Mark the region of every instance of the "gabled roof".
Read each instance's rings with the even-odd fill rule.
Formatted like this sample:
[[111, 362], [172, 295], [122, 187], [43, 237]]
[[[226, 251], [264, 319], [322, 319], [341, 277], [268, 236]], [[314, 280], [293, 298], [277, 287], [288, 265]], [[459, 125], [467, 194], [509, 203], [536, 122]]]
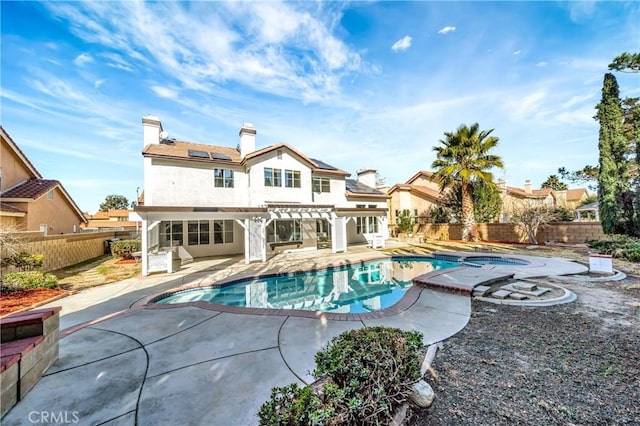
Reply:
[[587, 189], [585, 188], [577, 188], [573, 189], [570, 189], [566, 190], [566, 197], [567, 201], [580, 201], [583, 197], [584, 196], [588, 196], [589, 194]]
[[[280, 143], [263, 148], [252, 152], [241, 158], [240, 154], [236, 148], [232, 148], [212, 145], [180, 141], [174, 140], [169, 143], [153, 144], [147, 145], [142, 152], [143, 156], [167, 158], [203, 162], [231, 164], [239, 166], [252, 159], [254, 159], [280, 149], [286, 149], [305, 163], [315, 172], [348, 176], [351, 174], [346, 172], [317, 159], [311, 159], [293, 147], [285, 143]], [[189, 156], [189, 151], [200, 151], [210, 154], [213, 153], [228, 157], [228, 160], [214, 159], [209, 155], [210, 158]]]
[[0, 196], [4, 202], [26, 202], [33, 201], [43, 196], [53, 189], [58, 188], [63, 195], [67, 200], [82, 222], [86, 222], [87, 220], [83, 213], [70, 196], [59, 181], [55, 180], [41, 179], [30, 179], [3, 192]]
[[0, 134], [4, 140], [5, 139], [7, 143], [10, 148], [14, 153], [21, 161], [26, 169], [32, 174], [34, 179], [35, 178], [39, 179], [43, 177], [39, 172], [26, 156], [21, 150], [15, 142], [2, 126], [0, 124]]
[[347, 197], [354, 196], [360, 196], [382, 198], [388, 199], [389, 197], [387, 194], [377, 189], [368, 186], [356, 180], [352, 179], [345, 179], [345, 185], [347, 194]]
[[430, 180], [434, 174], [433, 172], [425, 170], [420, 170], [410, 178], [406, 181], [406, 184], [411, 184], [420, 177], [425, 177], [425, 178]]
[[398, 191], [409, 191], [410, 193], [423, 198], [429, 198], [435, 201], [439, 200], [441, 197], [440, 191], [421, 185], [400, 184], [396, 184], [388, 190], [388, 194]]

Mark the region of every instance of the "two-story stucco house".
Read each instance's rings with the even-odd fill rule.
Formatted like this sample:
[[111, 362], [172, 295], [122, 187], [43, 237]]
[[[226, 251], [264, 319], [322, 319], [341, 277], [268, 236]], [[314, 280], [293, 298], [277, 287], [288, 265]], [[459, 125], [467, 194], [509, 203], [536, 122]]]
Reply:
[[349, 244], [364, 243], [387, 238], [387, 195], [375, 189], [375, 170], [364, 170], [358, 173], [358, 180], [348, 179], [349, 173], [317, 159], [310, 158], [285, 142], [256, 150], [256, 128], [246, 122], [240, 130], [238, 147], [221, 146], [166, 139], [160, 119], [148, 115], [142, 119], [144, 144], [144, 202], [134, 209], [142, 219], [142, 268], [145, 275], [156, 270], [149, 263], [150, 254], [175, 246], [182, 259], [234, 254], [244, 254], [245, 262], [264, 261], [271, 254], [283, 249], [313, 249], [329, 246], [333, 252], [346, 251]]

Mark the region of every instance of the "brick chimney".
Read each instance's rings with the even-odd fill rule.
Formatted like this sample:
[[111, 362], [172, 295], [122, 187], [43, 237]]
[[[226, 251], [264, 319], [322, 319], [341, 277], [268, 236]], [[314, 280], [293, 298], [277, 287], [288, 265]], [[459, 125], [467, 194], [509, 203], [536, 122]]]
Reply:
[[163, 130], [162, 125], [159, 118], [151, 115], [146, 116], [142, 117], [143, 131], [143, 147], [152, 144], [160, 144], [160, 134]]
[[376, 188], [376, 176], [377, 170], [373, 169], [362, 169], [357, 172], [357, 181], [372, 188]]
[[527, 194], [532, 194], [532, 185], [530, 181], [531, 180], [526, 180], [524, 186], [524, 192]]
[[239, 133], [240, 139], [240, 145], [239, 143], [241, 157], [244, 158], [248, 154], [256, 150], [256, 144], [255, 140], [257, 132], [252, 123], [244, 123]]

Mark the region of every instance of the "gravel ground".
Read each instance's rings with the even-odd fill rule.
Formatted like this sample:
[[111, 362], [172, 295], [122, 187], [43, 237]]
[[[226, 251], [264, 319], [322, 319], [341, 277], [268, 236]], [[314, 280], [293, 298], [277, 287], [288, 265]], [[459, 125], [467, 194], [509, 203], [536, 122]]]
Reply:
[[444, 349], [438, 352], [433, 365], [436, 377], [427, 377], [436, 394], [436, 399], [431, 409], [414, 412], [411, 426], [436, 425], [640, 425], [640, 279], [631, 276], [623, 281], [598, 283], [567, 283], [563, 285], [578, 294], [578, 300], [569, 304], [550, 307], [513, 307], [473, 301], [470, 324], [458, 334], [444, 342]]

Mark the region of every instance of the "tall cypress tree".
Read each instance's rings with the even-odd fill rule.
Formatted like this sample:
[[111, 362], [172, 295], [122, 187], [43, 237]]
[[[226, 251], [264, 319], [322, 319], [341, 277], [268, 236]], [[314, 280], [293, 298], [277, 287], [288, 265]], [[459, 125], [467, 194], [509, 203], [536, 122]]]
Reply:
[[600, 124], [599, 139], [599, 184], [598, 193], [599, 207], [602, 227], [605, 234], [619, 233], [623, 234], [628, 233], [633, 224], [629, 223], [628, 212], [628, 199], [630, 187], [627, 155], [628, 149], [623, 129], [623, 117], [618, 83], [613, 74], [607, 73], [604, 77], [601, 102], [597, 106], [597, 118]]

